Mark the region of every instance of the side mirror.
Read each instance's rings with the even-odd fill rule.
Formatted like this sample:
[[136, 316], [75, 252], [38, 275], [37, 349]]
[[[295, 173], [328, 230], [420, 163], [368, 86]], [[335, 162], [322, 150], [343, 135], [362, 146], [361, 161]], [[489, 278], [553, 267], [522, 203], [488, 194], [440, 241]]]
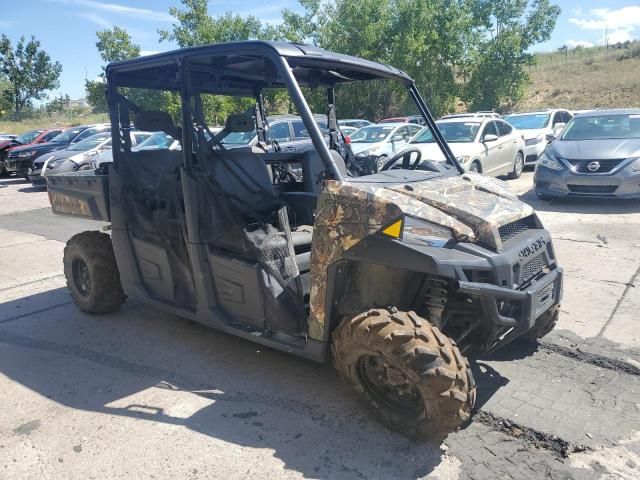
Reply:
[[545, 139], [547, 143], [549, 143], [556, 139], [556, 134], [554, 133], [548, 133], [545, 135]]
[[555, 135], [556, 135], [563, 130], [563, 129], [566, 125], [566, 123], [558, 123], [553, 127], [553, 131]]
[[498, 140], [498, 136], [494, 134], [488, 134], [484, 136], [483, 141], [484, 142], [493, 142]]

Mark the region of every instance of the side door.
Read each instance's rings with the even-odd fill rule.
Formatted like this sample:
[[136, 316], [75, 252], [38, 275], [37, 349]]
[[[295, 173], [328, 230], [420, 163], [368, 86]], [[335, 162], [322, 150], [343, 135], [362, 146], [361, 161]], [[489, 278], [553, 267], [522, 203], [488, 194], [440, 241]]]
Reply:
[[499, 141], [502, 146], [502, 161], [503, 161], [500, 174], [511, 172], [518, 150], [518, 140], [516, 135], [512, 126], [501, 120], [495, 120], [496, 125], [499, 133]]
[[499, 133], [495, 121], [488, 121], [483, 128], [480, 138], [484, 153], [484, 157], [482, 161], [482, 173], [489, 175], [496, 175], [503, 163], [502, 156], [502, 152], [503, 148], [500, 143]]

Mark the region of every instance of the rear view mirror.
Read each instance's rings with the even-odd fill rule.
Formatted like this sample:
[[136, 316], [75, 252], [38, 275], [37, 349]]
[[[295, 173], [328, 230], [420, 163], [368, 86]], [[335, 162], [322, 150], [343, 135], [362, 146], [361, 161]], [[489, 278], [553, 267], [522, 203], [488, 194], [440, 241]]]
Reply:
[[483, 142], [493, 142], [498, 140], [498, 136], [494, 134], [488, 134], [484, 136]]
[[545, 135], [545, 139], [547, 143], [549, 143], [556, 139], [556, 134], [554, 133], [548, 133]]

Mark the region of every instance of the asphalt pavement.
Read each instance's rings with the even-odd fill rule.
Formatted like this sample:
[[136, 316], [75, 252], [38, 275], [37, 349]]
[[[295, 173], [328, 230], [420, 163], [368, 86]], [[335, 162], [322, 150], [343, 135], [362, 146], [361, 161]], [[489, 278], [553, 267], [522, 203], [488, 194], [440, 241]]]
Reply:
[[118, 313], [96, 317], [81, 313], [71, 302], [62, 272], [62, 253], [66, 240], [79, 231], [103, 227], [95, 222], [52, 215], [45, 190], [36, 189], [19, 179], [0, 179], [0, 462], [0, 479], [198, 479], [213, 478], [236, 479], [475, 479], [640, 479], [640, 202], [607, 200], [569, 200], [542, 202], [531, 192], [531, 173], [526, 171], [521, 179], [507, 182], [522, 199], [535, 207], [554, 238], [557, 255], [567, 275], [559, 327], [536, 347], [513, 346], [473, 363], [478, 389], [477, 409], [471, 422], [439, 445], [414, 443], [380, 426], [341, 383], [330, 365], [321, 365], [267, 349], [143, 305], [127, 302]]

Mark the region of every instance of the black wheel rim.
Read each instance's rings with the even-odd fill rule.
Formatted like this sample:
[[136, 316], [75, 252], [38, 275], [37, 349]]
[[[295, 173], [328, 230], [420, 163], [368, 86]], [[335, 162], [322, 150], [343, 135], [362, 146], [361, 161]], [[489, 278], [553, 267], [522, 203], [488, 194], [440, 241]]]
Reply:
[[391, 364], [380, 355], [371, 356], [364, 356], [359, 359], [356, 367], [359, 380], [369, 395], [379, 403], [394, 411], [406, 414], [417, 414], [424, 408], [421, 396], [414, 384], [404, 372]]
[[85, 296], [89, 296], [91, 292], [91, 280], [90, 276], [89, 269], [85, 261], [81, 258], [75, 258], [72, 263], [72, 270], [74, 283], [77, 289], [81, 295]]

